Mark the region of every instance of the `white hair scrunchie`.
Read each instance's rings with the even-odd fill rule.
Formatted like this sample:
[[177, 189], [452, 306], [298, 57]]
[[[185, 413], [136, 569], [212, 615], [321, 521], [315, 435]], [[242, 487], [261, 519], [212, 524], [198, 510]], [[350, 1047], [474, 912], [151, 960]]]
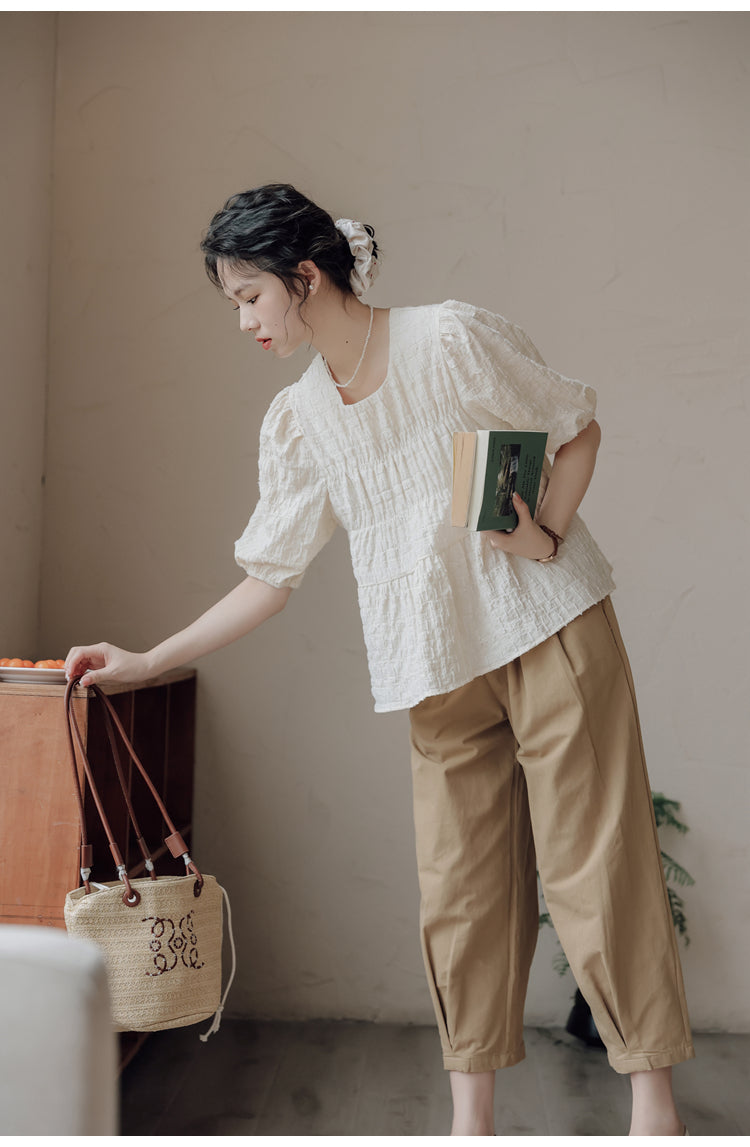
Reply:
[[378, 261], [373, 255], [373, 239], [362, 223], [349, 219], [340, 219], [335, 222], [336, 227], [346, 237], [355, 260], [354, 267], [350, 275], [350, 282], [354, 292], [357, 297], [364, 295], [376, 278], [379, 270]]

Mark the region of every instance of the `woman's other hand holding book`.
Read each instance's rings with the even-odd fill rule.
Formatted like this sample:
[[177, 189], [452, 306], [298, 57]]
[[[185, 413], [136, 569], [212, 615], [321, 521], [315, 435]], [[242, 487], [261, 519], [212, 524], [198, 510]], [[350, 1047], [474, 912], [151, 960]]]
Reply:
[[518, 524], [512, 532], [498, 531], [487, 531], [490, 546], [508, 553], [536, 560], [549, 557], [554, 549], [554, 541], [533, 520], [527, 505], [516, 492], [513, 496], [513, 504], [519, 519]]

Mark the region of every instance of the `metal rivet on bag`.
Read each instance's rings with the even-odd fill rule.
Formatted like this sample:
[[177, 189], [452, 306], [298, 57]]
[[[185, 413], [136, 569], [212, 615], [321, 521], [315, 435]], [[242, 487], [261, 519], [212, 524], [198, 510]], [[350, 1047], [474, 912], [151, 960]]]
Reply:
[[131, 896], [125, 891], [122, 896], [122, 902], [129, 907], [136, 907], [141, 901], [140, 893], [136, 889], [131, 889]]
[[202, 882], [196, 880], [194, 884], [193, 893], [194, 897], [200, 897], [202, 890]]

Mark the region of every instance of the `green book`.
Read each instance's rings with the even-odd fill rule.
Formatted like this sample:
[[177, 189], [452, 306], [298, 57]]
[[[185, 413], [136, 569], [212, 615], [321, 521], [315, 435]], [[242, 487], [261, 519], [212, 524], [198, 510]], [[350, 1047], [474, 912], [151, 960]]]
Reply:
[[478, 430], [453, 432], [453, 471], [452, 524], [476, 530], [503, 530], [511, 532], [518, 523], [518, 515], [513, 507], [512, 496], [516, 490], [529, 508], [532, 518], [535, 513], [548, 433], [533, 431]]

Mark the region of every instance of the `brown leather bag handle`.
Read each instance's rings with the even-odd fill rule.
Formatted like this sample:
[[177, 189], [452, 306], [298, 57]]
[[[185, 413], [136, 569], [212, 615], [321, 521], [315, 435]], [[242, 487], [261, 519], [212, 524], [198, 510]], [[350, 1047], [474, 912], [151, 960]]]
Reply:
[[[91, 890], [88, 881], [92, 860], [91, 847], [87, 839], [83, 801], [77, 770], [73, 740], [77, 743], [85, 774], [120, 877], [127, 887], [122, 899], [127, 906], [134, 906], [140, 902], [140, 895], [131, 885], [99, 795], [71, 703], [73, 688], [82, 679], [78, 675], [67, 684], [65, 695], [65, 709], [70, 750], [81, 825], [81, 875], [87, 895]], [[127, 736], [120, 720], [110, 701], [97, 685], [91, 685], [93, 692], [104, 704], [105, 721], [119, 781], [125, 797], [128, 809], [142, 852], [150, 860], [129, 798], [112, 728], [113, 722], [130, 756], [143, 777], [171, 832], [164, 842], [173, 857], [183, 859], [187, 870], [192, 871], [197, 878], [194, 887], [194, 894], [199, 897], [203, 886], [203, 877], [191, 858], [184, 840], [176, 828], [161, 798]], [[150, 871], [151, 878], [155, 878], [154, 872]]]
[[148, 773], [140, 760], [126, 734], [119, 717], [109, 699], [96, 684], [90, 686], [105, 706], [105, 711], [114, 723], [130, 756], [140, 772], [160, 810], [164, 819], [171, 831], [170, 835], [163, 840], [165, 844], [174, 858], [183, 858], [187, 868], [195, 874], [201, 887], [203, 883], [203, 877], [191, 859], [186, 845], [183, 838], [176, 828], [163, 802]]
[[106, 729], [120, 786], [135, 833], [136, 839], [143, 858], [145, 867], [151, 879], [156, 880], [156, 872], [152, 857], [142, 834], [130, 796], [127, 783], [123, 771], [114, 731], [113, 723], [108, 708], [104, 709]]
[[76, 760], [71, 720], [71, 694], [77, 679], [73, 679], [67, 683], [64, 699], [64, 706], [66, 718], [66, 729], [69, 746], [69, 758], [71, 762], [73, 771], [74, 786], [78, 807], [81, 840], [79, 852], [79, 866], [82, 880], [87, 894], [91, 892], [88, 880], [92, 864], [92, 847], [88, 841], [83, 799]]
[[[157, 879], [154, 863], [142, 834], [130, 796], [122, 767], [109, 711], [105, 708], [105, 724], [118, 778], [130, 819], [133, 825], [137, 842], [144, 860], [145, 867], [153, 881]], [[90, 854], [85, 863], [90, 871], [91, 863]], [[82, 795], [77, 787], [78, 800], [82, 800]], [[80, 745], [81, 739], [78, 730], [76, 737]], [[71, 731], [69, 722], [68, 727], [69, 741]], [[84, 880], [88, 893], [88, 881]], [[84, 862], [82, 858], [81, 864], [82, 868]]]
[[124, 882], [126, 889], [122, 898], [125, 905], [135, 907], [140, 901], [140, 894], [132, 888], [120, 851], [115, 840], [98, 791], [71, 703], [73, 688], [78, 679], [74, 678], [67, 686], [65, 694], [65, 709], [72, 766], [78, 801], [79, 815], [81, 823], [81, 875], [87, 895], [91, 892], [89, 878], [93, 857], [91, 845], [87, 842], [83, 797], [77, 770], [73, 740], [77, 743], [84, 770], [94, 801], [108, 840], [111, 853], [118, 871], [118, 875]]

